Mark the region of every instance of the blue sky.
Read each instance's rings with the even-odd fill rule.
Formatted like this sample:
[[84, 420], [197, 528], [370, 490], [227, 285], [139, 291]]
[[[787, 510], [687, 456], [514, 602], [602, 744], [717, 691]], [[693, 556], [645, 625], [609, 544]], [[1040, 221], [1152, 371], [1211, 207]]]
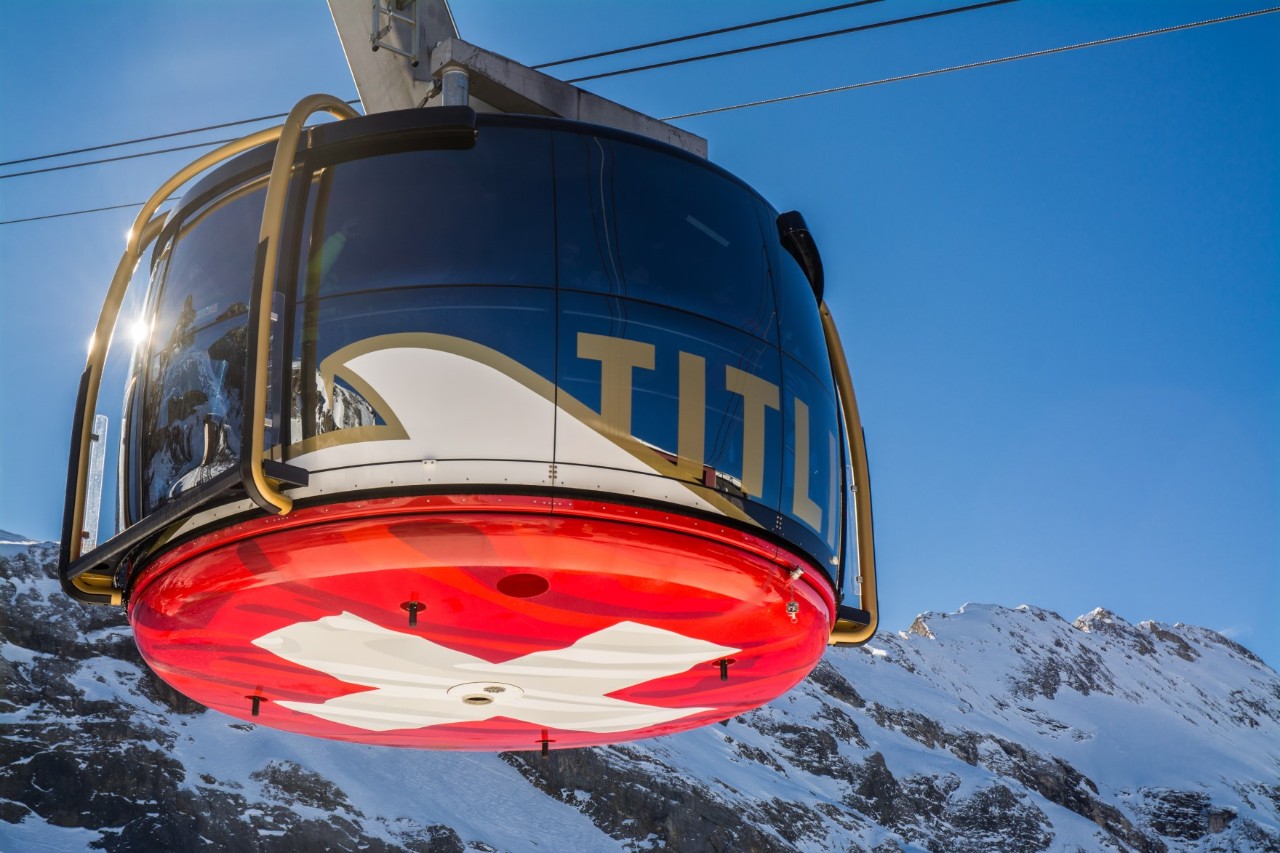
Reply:
[[[954, 609], [967, 601], [1038, 604], [1072, 617], [1101, 604], [1127, 618], [1190, 622], [1216, 628], [1280, 663], [1280, 257], [1280, 176], [1280, 13], [1038, 59], [679, 121], [710, 141], [711, 158], [753, 184], [779, 208], [803, 210], [825, 252], [829, 301], [844, 334], [871, 446], [884, 630], [903, 629], [919, 611]], [[286, 110], [305, 93], [355, 94], [324, 3], [251, 0], [168, 2], [85, 2], [55, 19], [33, 4], [4, 3], [0, 13], [0, 161]], [[47, 539], [58, 536], [71, 409], [87, 341], [134, 212], [121, 211], [0, 227], [0, 527]], [[594, 91], [659, 117], [1086, 41], [1263, 8], [1259, 2], [1021, 2], [967, 14], [585, 84]], [[455, 0], [462, 37], [527, 64], [816, 7], [816, 2], [513, 2]], [[0, 220], [138, 201], [194, 153], [187, 152], [0, 181]], [[867, 7], [680, 47], [554, 70], [565, 76], [928, 11], [942, 4], [890, 0]], [[102, 409], [115, 419], [119, 388], [106, 388]]]

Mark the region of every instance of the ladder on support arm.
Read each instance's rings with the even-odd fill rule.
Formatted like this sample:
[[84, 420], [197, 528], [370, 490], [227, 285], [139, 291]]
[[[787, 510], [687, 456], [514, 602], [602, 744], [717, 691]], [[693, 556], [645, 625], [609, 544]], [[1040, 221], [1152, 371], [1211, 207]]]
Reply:
[[[372, 21], [370, 39], [372, 50], [386, 49], [396, 54], [410, 59], [412, 67], [417, 67], [420, 63], [421, 30], [418, 17], [419, 7], [419, 0], [391, 0], [395, 8], [390, 5], [384, 6], [380, 0], [372, 0]], [[386, 38], [390, 33], [396, 20], [411, 27], [410, 45], [407, 50], [393, 43]], [[404, 14], [403, 10], [412, 5], [412, 13], [408, 15]]]

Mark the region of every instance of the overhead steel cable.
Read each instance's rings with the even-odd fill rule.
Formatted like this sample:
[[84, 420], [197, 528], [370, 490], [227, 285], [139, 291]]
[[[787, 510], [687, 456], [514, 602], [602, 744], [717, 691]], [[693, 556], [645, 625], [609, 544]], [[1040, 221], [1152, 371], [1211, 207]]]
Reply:
[[[688, 41], [826, 14], [878, 3], [885, 0], [857, 0], [831, 6], [674, 37], [542, 63], [530, 66], [538, 70]], [[285, 118], [288, 113], [278, 113], [132, 139], [5, 161], [0, 161], [0, 168], [27, 163], [166, 139], [208, 131]], [[345, 101], [353, 105], [360, 102], [358, 98]]]
[[764, 26], [835, 12], [876, 3], [884, 0], [860, 0], [833, 6], [715, 29], [634, 45], [532, 65], [533, 69], [538, 70], [657, 47], [673, 44]]
[[[1, 163], [0, 166], [49, 159], [79, 153], [125, 146], [142, 142], [187, 135], [210, 130], [258, 122], [286, 117], [287, 113], [257, 117], [136, 139], [106, 144], [52, 154], [42, 155]], [[92, 160], [1, 174], [0, 180], [16, 177], [52, 172], [132, 159], [204, 147], [210, 147], [234, 141], [233, 139], [214, 140]], [[345, 103], [352, 104], [359, 103], [359, 99], [352, 99]]]
[[[771, 42], [569, 79], [569, 83], [581, 82], [765, 49], [933, 18], [1014, 2], [1019, 0], [988, 0], [977, 4]], [[824, 8], [622, 48], [531, 66], [537, 69], [679, 42], [877, 3], [884, 0], [859, 0]], [[0, 162], [1, 167], [124, 146], [268, 120], [283, 118], [287, 114], [276, 114], [105, 144]], [[59, 166], [0, 174], [0, 180], [166, 153], [221, 143], [211, 142], [181, 147], [174, 147], [112, 158], [104, 158]], [[355, 104], [359, 99], [351, 99], [346, 103]]]
[[685, 64], [800, 43], [941, 17], [1012, 3], [1020, 0], [988, 0], [980, 3], [941, 10], [802, 36], [654, 63], [623, 69], [565, 79], [567, 83], [577, 83]]
[[[1266, 15], [1280, 12], [1279, 6], [1227, 16], [1128, 34], [975, 62], [824, 89], [669, 116], [660, 120], [668, 121], [721, 113], [730, 111], [870, 87], [889, 83], [940, 75], [951, 72], [982, 67], [1132, 40]], [[142, 206], [140, 202], [0, 221], [0, 225], [6, 225], [87, 214], [124, 208]]]
[[60, 165], [10, 173], [0, 175], [0, 180], [17, 177], [51, 172], [126, 160], [205, 147], [210, 147], [234, 141], [234, 139], [223, 139], [190, 144], [111, 157]]
[[[227, 122], [133, 139], [58, 152], [5, 161], [0, 161], [0, 167], [4, 167], [96, 151], [171, 138], [186, 135], [264, 121], [277, 120], [287, 117], [287, 112]], [[348, 105], [358, 103], [358, 99], [347, 100]]]
[[[674, 37], [537, 64], [529, 66], [538, 70], [662, 46], [831, 13], [878, 3], [885, 0], [858, 0], [831, 6]], [[264, 121], [279, 120], [287, 117], [287, 113], [279, 113], [132, 139], [5, 161], [0, 161], [0, 168], [27, 163], [165, 139]], [[353, 105], [359, 102], [358, 97], [345, 102]]]
[[715, 114], [730, 111], [870, 87], [883, 84], [934, 76], [957, 71], [982, 67], [1132, 40], [1280, 12], [1280, 7], [1270, 7], [1264, 9], [1222, 17], [1074, 44], [952, 66], [944, 68], [889, 77], [876, 80], [760, 100], [664, 117], [661, 122]]
[[[137, 202], [87, 209], [30, 217], [8, 220], [0, 220], [0, 225], [6, 225], [37, 221], [122, 209], [142, 206], [146, 202]], [[166, 199], [166, 202], [174, 201], [177, 197]]]

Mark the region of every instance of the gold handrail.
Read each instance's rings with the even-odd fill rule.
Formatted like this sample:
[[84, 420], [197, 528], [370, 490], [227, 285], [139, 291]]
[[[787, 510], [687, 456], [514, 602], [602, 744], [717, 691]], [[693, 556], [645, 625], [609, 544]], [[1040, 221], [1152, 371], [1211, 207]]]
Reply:
[[[263, 130], [227, 144], [203, 155], [173, 175], [144, 204], [128, 234], [126, 248], [113, 277], [94, 332], [86, 365], [87, 378], [85, 402], [81, 418], [70, 541], [68, 545], [68, 564], [81, 556], [83, 524], [93, 419], [107, 353], [126, 290], [143, 251], [158, 236], [166, 216], [152, 218], [155, 212], [175, 190], [200, 173], [225, 160], [249, 149], [277, 139], [280, 128]], [[111, 595], [113, 604], [120, 604], [121, 591], [112, 588], [110, 579], [86, 573], [69, 581], [80, 591], [93, 595]]]
[[878, 607], [869, 471], [865, 441], [846, 357], [834, 321], [824, 301], [819, 308], [830, 361], [844, 413], [845, 423], [851, 454], [857, 538], [857, 553], [862, 607], [870, 616], [870, 624], [861, 625], [838, 618], [830, 634], [830, 644], [853, 645], [865, 643], [874, 635], [878, 624]]
[[246, 417], [250, 418], [250, 446], [245, 457], [248, 461], [246, 483], [257, 503], [284, 515], [292, 509], [292, 502], [264, 472], [266, 401], [272, 299], [274, 295], [278, 252], [289, 183], [304, 122], [315, 112], [326, 111], [340, 120], [360, 115], [342, 100], [330, 95], [316, 94], [302, 99], [290, 112], [280, 131], [266, 194], [258, 251], [263, 252], [256, 334], [256, 351], [253, 357], [255, 367], [252, 398]]
[[[278, 245], [288, 181], [304, 119], [320, 109], [344, 119], [359, 114], [337, 98], [326, 95], [311, 95], [296, 105], [283, 126], [261, 130], [204, 154], [166, 180], [142, 206], [127, 237], [126, 248], [113, 277], [92, 338], [86, 365], [85, 395], [77, 454], [70, 540], [67, 544], [67, 565], [82, 557], [82, 539], [92, 426], [106, 358], [123, 299], [143, 251], [158, 236], [167, 217], [153, 215], [174, 191], [197, 175], [230, 158], [255, 147], [280, 139], [267, 192], [261, 235], [274, 250]], [[255, 395], [256, 475], [261, 478], [263, 433], [262, 414], [265, 409], [266, 338], [261, 332], [257, 359], [260, 399]], [[69, 581], [79, 592], [94, 596], [109, 596], [112, 604], [120, 604], [122, 594], [109, 576], [87, 572]], [[268, 253], [271, 286], [262, 287], [267, 309], [259, 319], [270, 323], [270, 300], [274, 285], [275, 259]], [[289, 153], [283, 156], [280, 149], [287, 147]], [[285, 179], [276, 180], [282, 172]]]

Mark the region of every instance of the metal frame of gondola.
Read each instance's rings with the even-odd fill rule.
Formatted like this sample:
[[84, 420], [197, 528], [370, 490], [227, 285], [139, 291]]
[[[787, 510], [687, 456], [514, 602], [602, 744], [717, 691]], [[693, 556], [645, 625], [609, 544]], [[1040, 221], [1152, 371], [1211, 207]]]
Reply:
[[[109, 552], [114, 558], [138, 546], [234, 485], [242, 484], [257, 504], [285, 513], [292, 504], [278, 487], [301, 476], [296, 469], [272, 465], [264, 456], [267, 375], [271, 332], [271, 300], [275, 290], [275, 269], [288, 187], [304, 122], [317, 112], [326, 112], [341, 120], [359, 115], [343, 101], [331, 95], [317, 94], [301, 99], [281, 126], [262, 130], [222, 146], [196, 159], [164, 182], [143, 205], [127, 238], [126, 247], [104, 300], [77, 395], [70, 452], [58, 576], [67, 595], [86, 603], [120, 605], [124, 592], [113, 566], [101, 558]], [[84, 526], [93, 420], [107, 354], [127, 288], [142, 254], [161, 232], [169, 214], [155, 214], [174, 191], [205, 171], [247, 150], [274, 142], [277, 147], [268, 184], [259, 241], [257, 273], [251, 300], [246, 398], [251, 406], [245, 421], [248, 450], [242, 445], [240, 470], [224, 473], [200, 489], [142, 520], [99, 548], [83, 554]]]
[[[165, 531], [232, 488], [239, 487], [260, 507], [270, 513], [288, 514], [293, 503], [282, 487], [307, 484], [307, 471], [267, 458], [265, 443], [273, 314], [272, 305], [289, 189], [305, 121], [317, 112], [326, 112], [341, 120], [359, 115], [344, 102], [330, 95], [311, 95], [298, 103], [281, 126], [256, 132], [201, 156], [161, 185], [139, 212], [100, 313], [77, 398], [70, 454], [59, 575], [66, 594], [82, 602], [120, 605], [129, 582], [116, 569], [130, 555], [150, 546]], [[155, 213], [173, 192], [199, 174], [249, 149], [274, 142], [276, 147], [267, 185], [250, 306], [247, 366], [244, 395], [249, 407], [242, 422], [241, 463], [133, 524], [96, 549], [83, 553], [85, 513], [93, 419], [108, 349], [125, 293], [142, 253], [162, 232], [169, 215]], [[854, 554], [844, 553], [838, 579], [842, 586], [848, 559], [856, 559], [861, 608], [839, 605], [829, 641], [834, 644], [861, 644], [877, 630], [878, 614], [870, 484], [865, 439], [843, 347], [825, 300], [821, 257], [802, 217], [793, 212], [778, 217], [779, 238], [807, 275], [818, 302], [825, 342], [843, 418], [854, 508]]]

